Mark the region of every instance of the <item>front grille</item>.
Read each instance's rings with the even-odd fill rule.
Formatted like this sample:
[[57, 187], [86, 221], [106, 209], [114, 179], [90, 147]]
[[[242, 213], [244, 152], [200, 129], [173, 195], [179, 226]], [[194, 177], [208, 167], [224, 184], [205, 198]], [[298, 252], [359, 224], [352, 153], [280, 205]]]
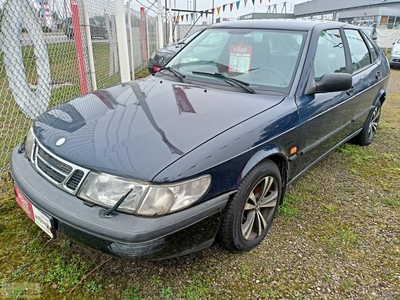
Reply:
[[58, 157], [44, 148], [41, 144], [35, 141], [33, 156], [33, 162], [38, 172], [42, 175], [52, 183], [62, 189], [72, 194], [76, 194], [78, 190], [89, 170], [83, 168], [66, 161]]
[[54, 169], [38, 156], [37, 157], [37, 164], [40, 170], [48, 176], [53, 180], [58, 183], [62, 183], [65, 180], [66, 176], [59, 172]]
[[40, 147], [38, 150], [38, 156], [56, 168], [64, 173], [69, 173], [72, 171], [72, 167], [58, 160], [51, 156], [42, 149]]
[[76, 189], [80, 183], [84, 175], [84, 172], [80, 170], [76, 170], [73, 174], [69, 179], [66, 184], [67, 187], [73, 190], [77, 190]]

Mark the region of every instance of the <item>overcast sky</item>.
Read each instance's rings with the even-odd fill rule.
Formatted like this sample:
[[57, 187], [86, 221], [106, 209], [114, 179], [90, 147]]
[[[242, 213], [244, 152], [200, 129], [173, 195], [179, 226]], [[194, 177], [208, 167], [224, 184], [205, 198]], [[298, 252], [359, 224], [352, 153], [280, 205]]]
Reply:
[[[225, 18], [236, 18], [242, 15], [253, 12], [266, 12], [269, 5], [277, 5], [277, 12], [280, 13], [282, 9], [284, 1], [286, 3], [287, 13], [292, 12], [294, 4], [305, 2], [307, 0], [288, 0], [290, 1], [280, 0], [262, 0], [262, 4], [260, 4], [260, 0], [255, 0], [255, 5], [253, 5], [252, 0], [248, 0], [245, 8], [244, 4], [245, 0], [241, 0], [240, 3], [239, 9], [236, 8], [236, 0], [214, 0], [215, 7], [221, 6], [220, 15], [218, 16]], [[187, 9], [194, 10], [193, 0], [171, 0], [172, 8], [174, 8], [174, 3], [176, 3], [176, 9]], [[154, 2], [156, 3], [153, 7], [155, 12], [157, 9], [157, 1], [151, 0], [132, 0], [131, 7], [137, 10], [139, 10], [142, 5], [140, 3], [148, 7]], [[213, 0], [197, 0], [196, 6], [196, 10], [199, 11], [211, 9], [213, 5]], [[234, 3], [233, 7], [232, 12], [230, 12], [230, 3]], [[225, 12], [222, 11], [222, 5], [227, 4], [225, 8]], [[166, 0], [162, 0], [163, 6]], [[167, 5], [169, 4], [169, 0], [167, 0]], [[182, 12], [181, 15], [187, 13]]]

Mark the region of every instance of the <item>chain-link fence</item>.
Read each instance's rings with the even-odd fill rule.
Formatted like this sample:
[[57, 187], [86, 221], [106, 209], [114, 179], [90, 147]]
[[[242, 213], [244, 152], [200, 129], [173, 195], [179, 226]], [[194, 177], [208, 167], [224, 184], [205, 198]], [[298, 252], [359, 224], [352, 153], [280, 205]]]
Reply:
[[[1, 31], [0, 36], [1, 53], [0, 64], [0, 176], [8, 169], [8, 163], [12, 148], [22, 140], [31, 122], [35, 117], [49, 108], [97, 88], [105, 88], [120, 83], [118, 51], [114, 7], [114, 2], [110, 0], [9, 0], [0, 2]], [[146, 65], [148, 55], [157, 49], [156, 18], [147, 15], [145, 10], [140, 12], [126, 9], [126, 20], [130, 16], [127, 28], [128, 42], [133, 63], [136, 70]]]

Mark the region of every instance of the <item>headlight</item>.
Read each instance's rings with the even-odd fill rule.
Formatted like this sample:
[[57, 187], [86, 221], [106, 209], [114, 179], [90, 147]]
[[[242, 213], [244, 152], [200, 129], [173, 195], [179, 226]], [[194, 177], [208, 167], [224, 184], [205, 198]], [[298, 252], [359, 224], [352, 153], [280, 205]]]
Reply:
[[189, 206], [202, 197], [209, 188], [211, 181], [211, 176], [207, 175], [191, 180], [168, 185], [151, 185], [147, 183], [125, 179], [105, 174], [99, 174], [92, 171], [85, 180], [78, 194], [79, 197], [85, 200], [108, 208], [113, 206], [117, 201], [131, 189], [133, 190], [122, 203], [117, 210], [123, 212], [140, 215], [148, 216], [163, 215], [181, 210]]
[[153, 59], [154, 59], [155, 55], [156, 55], [156, 51], [155, 51], [151, 54], [150, 58]]
[[33, 126], [31, 126], [28, 132], [24, 142], [24, 145], [27, 156], [29, 159], [30, 161], [32, 157], [32, 154], [34, 143], [35, 138], [33, 130]]
[[183, 209], [189, 206], [202, 197], [209, 188], [211, 181], [211, 176], [207, 175], [192, 180], [183, 182], [176, 184], [156, 186], [151, 186], [146, 196], [137, 213], [141, 215], [153, 216], [154, 215], [161, 215], [178, 211]]
[[117, 177], [105, 174], [101, 174], [92, 172], [88, 174], [77, 196], [90, 202], [106, 207], [111, 207], [124, 195], [132, 188], [132, 191], [119, 207], [118, 210], [124, 212], [130, 213], [132, 214], [136, 212], [136, 208], [140, 203], [148, 186], [140, 182], [130, 181]]

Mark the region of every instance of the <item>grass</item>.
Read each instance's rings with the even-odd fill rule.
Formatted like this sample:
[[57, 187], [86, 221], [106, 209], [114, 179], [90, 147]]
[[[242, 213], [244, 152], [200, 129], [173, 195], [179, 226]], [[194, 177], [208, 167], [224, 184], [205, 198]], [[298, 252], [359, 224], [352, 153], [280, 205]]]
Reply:
[[286, 194], [285, 197], [284, 201], [282, 205], [278, 207], [278, 213], [282, 214], [282, 215], [290, 217], [298, 215], [300, 211], [299, 210], [296, 206], [296, 195], [292, 194]]
[[[48, 270], [47, 274], [44, 277], [44, 281], [50, 285], [52, 289], [57, 290], [61, 293], [65, 292], [71, 289], [76, 285], [80, 284], [82, 278], [92, 265], [91, 263], [86, 261], [82, 261], [80, 255], [73, 255], [70, 259], [66, 260], [64, 256], [57, 256], [52, 264], [54, 264], [52, 268]], [[99, 285], [95, 285], [96, 289]], [[93, 283], [91, 286], [93, 290]]]

